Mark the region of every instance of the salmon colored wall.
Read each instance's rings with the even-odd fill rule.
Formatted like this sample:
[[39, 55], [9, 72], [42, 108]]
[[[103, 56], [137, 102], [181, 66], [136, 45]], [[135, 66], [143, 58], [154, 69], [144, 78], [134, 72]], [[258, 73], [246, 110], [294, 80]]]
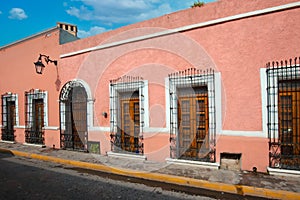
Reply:
[[[20, 126], [25, 126], [25, 91], [29, 91], [31, 89], [38, 89], [48, 91], [48, 125], [54, 127], [59, 127], [59, 118], [58, 99], [59, 89], [55, 83], [60, 74], [58, 74], [54, 64], [50, 63], [46, 66], [42, 75], [36, 74], [33, 62], [37, 61], [40, 53], [41, 54], [49, 55], [51, 60], [59, 60], [60, 51], [59, 40], [59, 32], [57, 28], [55, 30], [27, 40], [25, 40], [17, 44], [5, 47], [0, 49], [0, 72], [1, 76], [0, 85], [0, 93], [3, 94], [7, 92], [18, 94], [19, 118]], [[46, 145], [52, 147], [53, 143], [57, 147], [59, 147], [59, 138], [57, 134], [58, 131], [51, 131], [45, 130], [45, 137]], [[16, 128], [16, 141], [21, 143], [25, 142], [25, 128]], [[60, 67], [60, 62], [58, 61], [58, 70]], [[0, 120], [2, 120], [2, 116], [0, 116]]]
[[282, 12], [274, 13], [267, 15], [259, 16], [222, 24], [188, 32], [186, 34], [194, 39], [202, 45], [215, 62], [217, 69], [221, 72], [223, 87], [225, 93], [226, 109], [223, 130], [237, 130], [258, 131], [262, 130], [262, 114], [260, 76], [260, 68], [264, 68], [266, 63], [274, 60], [287, 59], [297, 57], [300, 53], [300, 49], [298, 46], [300, 35], [300, 24], [294, 23], [300, 16], [299, 8]]
[[[260, 71], [268, 61], [292, 58], [300, 55], [299, 41], [300, 35], [300, 26], [297, 22], [300, 16], [299, 8], [296, 8], [228, 22], [187, 31], [181, 33], [134, 42], [68, 57], [62, 59], [62, 71], [64, 83], [74, 78], [84, 80], [89, 86], [95, 101], [94, 108], [95, 126], [109, 127], [111, 117], [103, 118], [102, 112], [109, 112], [109, 81], [125, 75], [140, 76], [149, 82], [149, 117], [150, 128], [158, 127], [163, 128], [167, 127], [166, 115], [165, 79], [170, 73], [193, 67], [203, 69], [212, 68], [221, 74], [222, 117], [221, 130], [241, 132], [240, 136], [231, 136], [221, 135], [217, 142], [217, 162], [220, 162], [220, 152], [242, 153], [242, 170], [251, 170], [255, 166], [260, 171], [265, 171], [268, 164], [268, 141], [262, 129], [262, 105]], [[251, 1], [229, 0], [222, 0], [214, 3], [210, 3], [200, 8], [189, 9], [170, 14], [154, 19], [135, 24], [67, 44], [62, 45], [62, 54], [68, 53], [99, 45], [162, 31], [166, 29], [184, 26], [266, 8], [287, 4], [297, 0], [255, 0]], [[165, 133], [159, 133], [154, 136], [145, 138], [144, 142], [145, 148], [145, 155], [151, 160], [163, 160], [169, 156], [169, 135]], [[95, 133], [90, 133], [89, 139], [102, 140], [101, 153], [106, 152], [110, 150], [108, 133], [99, 132], [99, 135]], [[244, 137], [246, 132], [261, 132], [262, 137]], [[145, 131], [144, 136], [151, 134]]]
[[60, 132], [57, 130], [45, 130], [45, 145], [49, 147], [60, 148]]
[[15, 131], [14, 136], [15, 134], [15, 141], [18, 143], [25, 143], [25, 131], [24, 129], [16, 128]]
[[169, 138], [170, 138], [169, 134], [165, 133], [145, 133], [144, 136], [144, 149], [145, 155], [147, 158], [147, 160], [157, 161], [164, 162], [166, 158], [168, 158], [170, 155], [170, 147]]
[[[131, 38], [137, 36], [145, 35], [144, 28], [146, 27], [151, 29], [146, 31], [149, 33], [154, 33], [159, 31], [163, 28], [164, 29], [169, 29], [176, 28], [184, 26], [208, 21], [252, 11], [253, 11], [295, 2], [299, 0], [263, 0], [265, 1], [259, 0], [244, 1], [238, 0], [220, 0], [215, 2], [206, 4], [202, 7], [192, 8], [172, 13], [156, 18], [137, 23], [119, 28], [119, 29], [114, 30], [83, 39], [70, 43], [65, 44], [62, 49], [62, 53], [67, 53], [95, 46], [109, 42], [114, 41], [110, 39], [117, 36], [127, 31], [134, 30], [135, 34], [128, 34], [127, 37], [116, 37], [119, 38], [126, 39]], [[142, 29], [140, 32], [140, 28]]]
[[[158, 102], [164, 107], [165, 98], [163, 94], [164, 80], [168, 73], [193, 66], [200, 68], [207, 68], [212, 67], [221, 73], [224, 96], [223, 117], [223, 130], [262, 131], [260, 76], [259, 71], [269, 61], [299, 56], [300, 51], [297, 45], [299, 41], [300, 32], [298, 31], [300, 27], [299, 23], [295, 23], [299, 17], [298, 8], [280, 12], [238, 20], [204, 28], [187, 31], [183, 34], [177, 34], [118, 46], [89, 53], [82, 60], [82, 55], [69, 57], [62, 60], [67, 68], [66, 72], [78, 70], [77, 77], [88, 83], [96, 100], [95, 104], [96, 120], [100, 126], [108, 126], [110, 121], [100, 118], [103, 111], [108, 113], [109, 103], [109, 80], [125, 75], [138, 75], [153, 82], [157, 82], [163, 87], [155, 91], [149, 89], [150, 97], [150, 107]], [[234, 0], [227, 0], [205, 5], [201, 11], [210, 13], [211, 17], [220, 17], [220, 15], [231, 15], [256, 9], [260, 9], [294, 1], [260, 1], [242, 2]], [[103, 37], [108, 41], [113, 41], [117, 38], [129, 38], [136, 29], [128, 30], [124, 28], [123, 32], [119, 32], [110, 39], [105, 34], [115, 34], [114, 31], [86, 39], [84, 44], [101, 44]], [[195, 23], [190, 17], [196, 10], [189, 9], [184, 11], [170, 15], [178, 18], [185, 23]], [[144, 27], [151, 27], [154, 19], [143, 23]], [[63, 46], [63, 51], [72, 51], [69, 43]], [[73, 51], [82, 46], [76, 41], [73, 45]], [[181, 49], [189, 51], [190, 57], [182, 54]], [[167, 23], [161, 20], [160, 27], [167, 27]], [[208, 20], [208, 17], [201, 17], [198, 21]], [[224, 9], [224, 14], [217, 12], [220, 8]], [[160, 79], [153, 78], [152, 74], [159, 75]], [[181, 42], [184, 37], [186, 41], [191, 43]], [[160, 71], [158, 66], [165, 71]], [[195, 41], [194, 45], [189, 41]], [[156, 65], [158, 72], [154, 69]], [[199, 54], [199, 50], [204, 51]]]
[[268, 155], [269, 151], [268, 140], [267, 138], [247, 137], [224, 136], [220, 135], [217, 140], [216, 151], [216, 158], [217, 162], [221, 162], [220, 153], [241, 153], [241, 170], [251, 170], [256, 166], [258, 171], [267, 172], [267, 166], [269, 165], [268, 160]]
[[[20, 126], [25, 126], [24, 92], [34, 88], [48, 91], [48, 114], [49, 126], [55, 129], [59, 127], [59, 106], [58, 102], [60, 90], [64, 84], [73, 79], [79, 79], [84, 81], [89, 85], [94, 103], [94, 126], [108, 128], [110, 123], [110, 116], [104, 118], [101, 112], [109, 112], [109, 81], [125, 75], [140, 76], [149, 82], [149, 117], [150, 128], [166, 128], [168, 124], [166, 120], [167, 109], [165, 87], [165, 79], [170, 73], [193, 67], [204, 69], [211, 68], [221, 73], [222, 111], [222, 130], [241, 132], [254, 131], [260, 131], [264, 134], [261, 138], [257, 137], [232, 136], [220, 135], [217, 142], [217, 162], [220, 162], [220, 152], [242, 153], [242, 170], [250, 170], [255, 166], [260, 171], [265, 171], [268, 164], [268, 140], [262, 130], [262, 113], [260, 69], [269, 61], [291, 58], [300, 55], [299, 43], [300, 33], [300, 24], [297, 23], [300, 16], [299, 8], [242, 19], [191, 30], [180, 33], [131, 43], [59, 59], [60, 55], [91, 47], [158, 32], [171, 28], [175, 28], [275, 6], [286, 4], [298, 0], [254, 0], [250, 1], [230, 0], [223, 0], [207, 4], [200, 8], [189, 9], [131, 25], [91, 37], [62, 45], [58, 45], [59, 37], [59, 31], [57, 30], [5, 48], [0, 49], [0, 94], [10, 92], [18, 94], [19, 102], [19, 116]], [[169, 156], [169, 133], [152, 133], [144, 132], [144, 142], [145, 154], [149, 160], [155, 160], [162, 161]], [[89, 141], [101, 141], [101, 154], [110, 151], [110, 142], [109, 131], [89, 131]], [[49, 55], [51, 59], [58, 60], [58, 72], [51, 62], [46, 67], [43, 75], [36, 74], [33, 63], [37, 60], [40, 53]], [[60, 146], [59, 130], [45, 130], [45, 144], [51, 148], [54, 144], [56, 148]], [[16, 142], [25, 142], [24, 128], [16, 128]], [[62, 84], [56, 85], [58, 79]]]
[[[145, 133], [143, 142], [144, 144], [144, 149], [145, 155], [147, 158], [147, 160], [157, 161], [164, 162], [167, 157], [169, 157], [170, 154], [169, 149], [170, 151], [169, 140], [169, 134], [163, 133]], [[100, 152], [102, 155], [106, 155], [106, 153], [111, 151], [110, 134], [110, 132], [92, 131], [89, 132], [88, 140], [91, 141], [100, 141]]]
[[[190, 64], [178, 56], [162, 50], [148, 49], [144, 49], [128, 53], [117, 58], [110, 64], [100, 76], [99, 82], [96, 82], [97, 86], [95, 93], [96, 100], [95, 105], [95, 113], [97, 118], [101, 119], [101, 114], [104, 110], [109, 113], [109, 80], [118, 78], [124, 75], [139, 76], [145, 80], [149, 80], [149, 108], [150, 112], [154, 105], [162, 106], [164, 112], [165, 110], [165, 79], [174, 69], [183, 69], [183, 66], [189, 66]], [[165, 121], [160, 123], [153, 120], [151, 120], [151, 127], [165, 127]], [[151, 118], [158, 118], [162, 120], [165, 120], [165, 116], [161, 119], [161, 113], [151, 112]], [[100, 120], [100, 126], [109, 126], [109, 121], [107, 120]], [[180, 65], [178, 67], [174, 65], [170, 66], [170, 60]], [[144, 58], [142, 59], [133, 59], [135, 58]], [[100, 53], [98, 57], [102, 57]], [[91, 82], [91, 85], [96, 84]], [[154, 57], [157, 60], [153, 60]], [[157, 74], [154, 77], [153, 74]], [[93, 79], [88, 79], [90, 81]]]
[[94, 131], [89, 131], [88, 140], [89, 141], [100, 141], [100, 152], [102, 155], [106, 155], [107, 152], [111, 151], [110, 134], [110, 132]]

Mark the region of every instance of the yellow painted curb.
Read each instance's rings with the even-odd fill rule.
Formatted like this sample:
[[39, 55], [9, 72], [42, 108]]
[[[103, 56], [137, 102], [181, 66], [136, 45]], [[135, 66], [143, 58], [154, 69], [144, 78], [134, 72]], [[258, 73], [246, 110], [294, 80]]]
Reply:
[[24, 157], [57, 163], [62, 164], [70, 165], [83, 168], [102, 171], [103, 172], [110, 173], [148, 180], [156, 181], [199, 188], [211, 190], [220, 192], [224, 192], [233, 194], [253, 196], [268, 198], [277, 199], [282, 199], [289, 200], [300, 199], [300, 193], [293, 192], [280, 190], [276, 190], [240, 185], [235, 185], [222, 183], [212, 182], [191, 178], [177, 176], [164, 174], [154, 173], [141, 171], [137, 171], [106, 166], [106, 165], [90, 163], [86, 162], [70, 160], [55, 157], [36, 154], [24, 152], [13, 150], [1, 149], [0, 147], [0, 152], [7, 153], [11, 153], [16, 156]]

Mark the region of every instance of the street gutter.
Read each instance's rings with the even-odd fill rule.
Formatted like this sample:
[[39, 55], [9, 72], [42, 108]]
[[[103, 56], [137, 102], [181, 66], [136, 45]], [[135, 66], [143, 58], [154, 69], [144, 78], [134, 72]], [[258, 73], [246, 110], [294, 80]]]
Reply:
[[268, 189], [242, 185], [237, 185], [206, 181], [192, 178], [156, 173], [142, 171], [138, 171], [120, 168], [106, 166], [106, 165], [92, 163], [72, 160], [65, 159], [37, 154], [24, 152], [20, 151], [0, 148], [0, 153], [4, 153], [11, 154], [16, 156], [34, 159], [50, 162], [62, 164], [69, 165], [80, 168], [100, 171], [105, 173], [109, 173], [117, 175], [153, 181], [179, 185], [184, 186], [198, 188], [220, 192], [228, 193], [237, 195], [259, 197], [271, 199], [300, 199], [300, 193], [293, 192], [289, 191], [277, 190]]

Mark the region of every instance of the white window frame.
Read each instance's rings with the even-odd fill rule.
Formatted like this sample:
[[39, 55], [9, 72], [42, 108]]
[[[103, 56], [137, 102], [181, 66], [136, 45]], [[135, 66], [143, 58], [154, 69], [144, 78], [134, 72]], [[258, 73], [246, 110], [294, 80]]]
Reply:
[[[222, 86], [221, 73], [219, 72], [215, 72], [214, 75], [214, 90], [215, 94], [214, 95], [215, 99], [214, 100], [215, 110], [215, 114], [216, 134], [221, 134], [222, 130]], [[170, 103], [169, 82], [169, 78], [165, 78], [165, 93], [168, 94], [164, 96], [166, 96], [165, 102], [166, 100], [166, 117], [167, 131], [169, 134], [170, 130]], [[198, 78], [196, 80], [207, 85], [209, 92], [213, 86], [213, 84], [204, 82]], [[176, 90], [176, 85], [172, 85], [172, 91], [174, 88], [174, 92], [178, 92]], [[212, 102], [212, 98], [208, 98], [210, 106]], [[209, 107], [209, 113], [213, 112], [211, 107], [210, 109]], [[208, 97], [212, 96], [210, 95], [212, 94], [208, 93]], [[177, 105], [177, 103], [173, 102], [173, 105]], [[209, 116], [210, 121], [213, 116]], [[185, 77], [186, 80], [189, 77]], [[173, 101], [177, 101], [177, 98], [176, 100]]]
[[[119, 83], [112, 85], [110, 85], [110, 96], [117, 96], [119, 97], [124, 91], [124, 85], [129, 84], [130, 84], [130, 89], [128, 89], [128, 92], [135, 91], [133, 90], [138, 90], [139, 92], [140, 115], [140, 124], [141, 130], [145, 129], [144, 130], [149, 128], [149, 110], [148, 89], [148, 81], [146, 80], [142, 80], [137, 82], [131, 83], [133, 82], [127, 83]], [[118, 101], [114, 101], [111, 97], [110, 102], [110, 111], [114, 110], [114, 112], [110, 114], [110, 121], [118, 124], [120, 116], [118, 116], [117, 109], [111, 109], [113, 108], [117, 108], [120, 106]], [[111, 127], [110, 131], [111, 130], [116, 133], [117, 132], [117, 128], [116, 124], [111, 123], [110, 125]], [[141, 124], [144, 123], [144, 125]], [[115, 119], [117, 120], [112, 120]]]
[[[6, 112], [4, 113], [7, 113], [7, 106], [6, 105], [7, 99], [12, 99], [10, 100], [15, 102], [15, 116], [16, 124], [13, 126], [16, 128], [20, 127], [19, 126], [19, 113], [18, 98], [18, 94], [13, 94], [15, 93], [8, 92], [7, 94], [3, 95], [2, 108], [5, 109], [6, 109]], [[6, 116], [2, 115], [3, 118], [6, 119]], [[4, 126], [4, 124], [1, 125]]]
[[[88, 84], [84, 81], [80, 79], [73, 79], [75, 80], [68, 81], [62, 88], [62, 90], [59, 98], [61, 98], [61, 95], [65, 95], [67, 94], [69, 89], [70, 89], [78, 84], [78, 86], [83, 86], [87, 95], [87, 126], [88, 132], [91, 131], [96, 130], [96, 128], [94, 126], [94, 109], [93, 111], [94, 106], [94, 102], [95, 102], [92, 96], [91, 90]], [[65, 130], [65, 117], [60, 116], [60, 122], [60, 126], [61, 130]], [[64, 113], [66, 108], [65, 103], [61, 102], [60, 105], [60, 114], [61, 116], [61, 113]], [[70, 84], [69, 86], [67, 85]]]
[[[267, 69], [265, 68], [261, 68], [260, 71], [261, 82], [262, 106], [262, 117], [263, 123], [262, 121], [263, 127], [263, 132], [265, 133], [265, 137], [268, 138], [268, 134], [274, 135], [276, 139], [277, 137], [278, 139], [279, 131], [278, 133], [279, 128], [278, 115], [278, 95], [275, 94], [278, 94], [278, 82], [285, 79], [279, 79], [282, 77], [291, 77], [291, 75], [293, 75], [299, 77], [300, 75], [300, 71], [296, 71], [296, 75], [295, 73], [294, 75], [295, 71], [289, 68], [284, 68], [280, 69], [280, 65], [277, 70], [278, 72], [278, 76], [270, 77], [270, 87], [274, 89], [273, 90], [271, 95], [268, 94], [267, 89], [268, 85], [267, 80], [267, 72], [266, 74]], [[271, 121], [274, 122], [275, 126], [272, 130], [277, 130], [277, 131], [269, 133], [268, 132], [268, 111], [267, 107], [268, 103], [268, 96], [270, 97], [272, 102], [274, 102], [274, 106], [270, 108], [274, 110], [269, 111], [275, 113], [275, 114], [271, 116]], [[289, 80], [291, 79], [286, 79]]]
[[[38, 99], [43, 99], [44, 109], [44, 129], [48, 127], [48, 92], [46, 91], [40, 91], [39, 89], [35, 89], [32, 95], [31, 93], [27, 98], [28, 98], [27, 101], [28, 102], [27, 107], [27, 111], [29, 111], [29, 116], [28, 116], [30, 119], [30, 124], [27, 124], [27, 126], [30, 126], [25, 128], [31, 128], [33, 124], [32, 124], [34, 119], [33, 118], [33, 100]], [[42, 94], [42, 96], [39, 95]]]

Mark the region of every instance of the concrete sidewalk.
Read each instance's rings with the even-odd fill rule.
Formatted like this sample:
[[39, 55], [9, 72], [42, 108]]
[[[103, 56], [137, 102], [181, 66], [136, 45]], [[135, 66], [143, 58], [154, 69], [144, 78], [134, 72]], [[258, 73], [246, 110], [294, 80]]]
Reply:
[[267, 174], [261, 173], [246, 172], [225, 170], [217, 169], [219, 170], [210, 169], [194, 166], [162, 163], [142, 160], [123, 158], [111, 157], [95, 154], [80, 152], [53, 149], [51, 148], [44, 148], [19, 144], [13, 144], [0, 142], [0, 152], [10, 153], [16, 156], [20, 156], [68, 165], [95, 170], [138, 178], [169, 183], [188, 186], [233, 194], [245, 195], [261, 197], [273, 199], [300, 199], [300, 178], [293, 176], [272, 176]]

